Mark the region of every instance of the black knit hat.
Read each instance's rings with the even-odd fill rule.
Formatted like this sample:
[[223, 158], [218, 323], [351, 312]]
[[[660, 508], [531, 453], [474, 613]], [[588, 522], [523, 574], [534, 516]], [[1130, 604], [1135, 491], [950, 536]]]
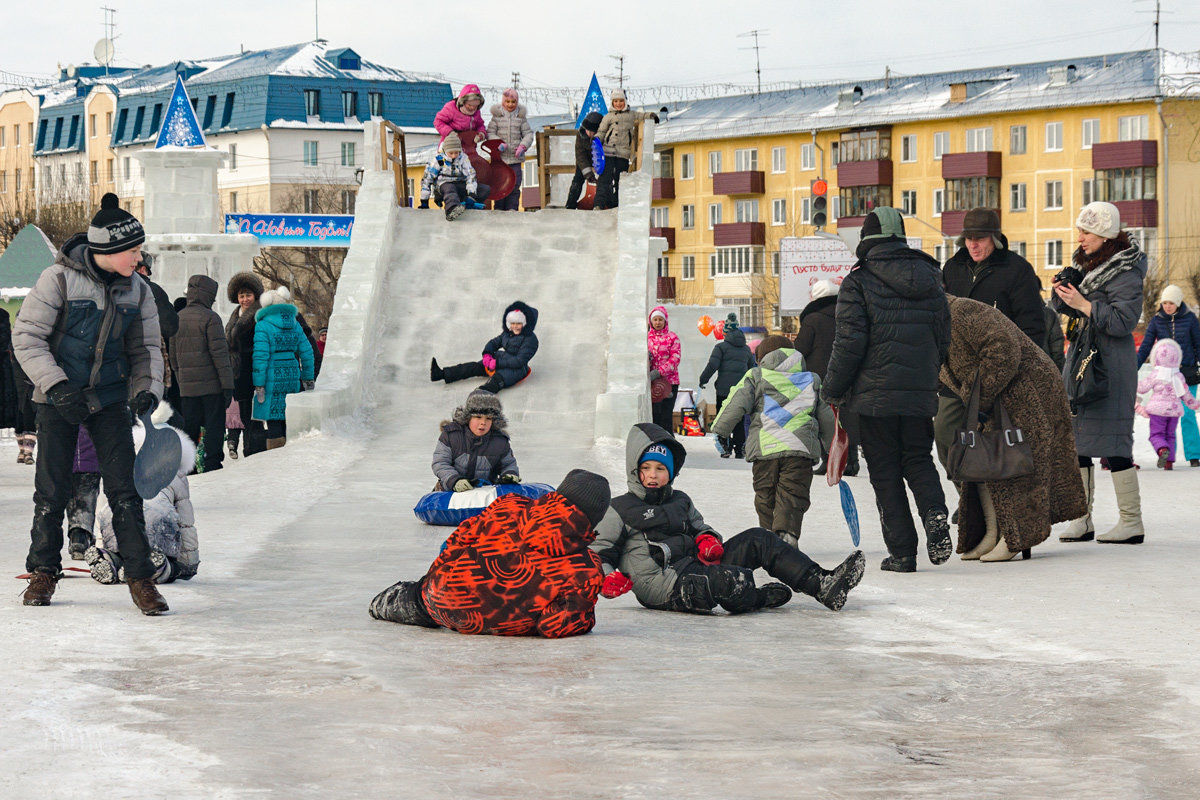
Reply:
[[581, 469], [574, 469], [567, 474], [555, 491], [586, 515], [592, 528], [596, 527], [604, 516], [609, 506], [611, 495], [608, 481], [600, 475]]
[[101, 200], [101, 207], [91, 221], [87, 234], [90, 251], [107, 255], [129, 250], [142, 244], [145, 240], [144, 230], [140, 222], [129, 213], [119, 207], [119, 198], [114, 193], [106, 193]]
[[597, 131], [603, 119], [602, 115], [594, 111], [585, 115], [580, 127], [593, 133]]

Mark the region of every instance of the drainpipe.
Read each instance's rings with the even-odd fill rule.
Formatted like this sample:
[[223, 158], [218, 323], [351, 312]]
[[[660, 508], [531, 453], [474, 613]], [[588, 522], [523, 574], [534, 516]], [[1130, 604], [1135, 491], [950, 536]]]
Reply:
[[1163, 191], [1163, 221], [1160, 227], [1162, 232], [1162, 248], [1164, 267], [1164, 279], [1166, 284], [1170, 284], [1170, 250], [1169, 227], [1169, 133], [1162, 109], [1162, 100], [1161, 96], [1156, 99], [1156, 111], [1159, 118], [1162, 132], [1163, 167], [1162, 175]]

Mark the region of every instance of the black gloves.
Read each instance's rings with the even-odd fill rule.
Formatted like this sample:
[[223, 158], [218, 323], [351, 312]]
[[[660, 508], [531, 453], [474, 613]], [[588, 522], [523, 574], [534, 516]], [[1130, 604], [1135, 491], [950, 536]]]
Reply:
[[230, 406], [233, 398], [233, 390], [223, 390], [222, 394], [224, 402], [224, 407], [227, 408]]
[[423, 209], [429, 209], [429, 202], [427, 197], [426, 199], [422, 199], [419, 203], [418, 208]]
[[86, 400], [80, 390], [71, 388], [68, 382], [64, 380], [52, 387], [47, 393], [47, 398], [65, 421], [71, 424], [82, 424], [91, 414]]
[[302, 380], [301, 385], [302, 391], [315, 391], [315, 381], [311, 380]]
[[521, 483], [521, 479], [519, 475], [512, 473], [507, 473], [500, 476], [497, 481], [498, 484], [517, 484]]
[[131, 410], [136, 417], [140, 417], [153, 409], [156, 405], [158, 401], [154, 394], [147, 390], [141, 390], [133, 399], [130, 406]]

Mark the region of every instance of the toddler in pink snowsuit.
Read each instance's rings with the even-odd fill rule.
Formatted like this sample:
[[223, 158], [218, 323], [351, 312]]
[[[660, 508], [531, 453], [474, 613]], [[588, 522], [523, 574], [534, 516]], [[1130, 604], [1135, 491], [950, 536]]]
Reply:
[[1182, 358], [1180, 345], [1172, 339], [1161, 339], [1154, 344], [1148, 359], [1151, 366], [1150, 374], [1138, 382], [1137, 392], [1143, 396], [1142, 403], [1143, 413], [1150, 418], [1150, 441], [1158, 455], [1158, 468], [1170, 470], [1175, 459], [1176, 439], [1176, 428], [1183, 411], [1183, 403], [1194, 410], [1200, 409], [1200, 402], [1188, 392], [1186, 381], [1179, 369]]

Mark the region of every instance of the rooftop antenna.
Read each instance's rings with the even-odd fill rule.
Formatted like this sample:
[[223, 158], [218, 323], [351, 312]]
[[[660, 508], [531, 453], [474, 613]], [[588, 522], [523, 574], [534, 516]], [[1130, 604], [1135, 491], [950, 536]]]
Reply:
[[511, 72], [512, 88], [519, 91], [520, 85], [519, 87], [520, 73], [517, 71]]
[[320, 41], [319, 30], [319, 0], [314, 0], [314, 41]]
[[95, 46], [93, 51], [98, 64], [102, 65], [105, 70], [105, 77], [109, 74], [108, 69], [115, 54], [115, 19], [116, 9], [105, 6], [100, 7], [104, 14], [104, 21], [102, 25], [105, 35]]
[[749, 48], [740, 48], [743, 49], [752, 49], [755, 51], [756, 63], [756, 81], [757, 87], [756, 94], [761, 94], [761, 77], [760, 48], [759, 37], [766, 35], [768, 31], [764, 29], [755, 29], [737, 36], [740, 38], [752, 37], [755, 43]]
[[624, 83], [627, 78], [624, 71], [624, 66], [625, 55], [610, 55], [610, 58], [617, 62], [617, 75], [605, 75], [604, 77], [609, 80], [617, 80], [619, 88], [623, 89]]

